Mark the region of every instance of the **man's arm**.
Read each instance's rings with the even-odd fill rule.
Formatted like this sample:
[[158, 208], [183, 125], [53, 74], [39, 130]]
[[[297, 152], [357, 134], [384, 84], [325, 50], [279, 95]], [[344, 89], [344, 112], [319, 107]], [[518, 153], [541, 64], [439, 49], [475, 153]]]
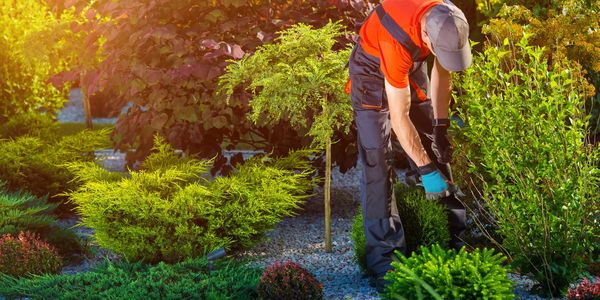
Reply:
[[391, 85], [386, 78], [385, 85], [389, 108], [392, 128], [396, 134], [402, 147], [409, 157], [416, 163], [427, 197], [437, 199], [448, 195], [448, 185], [443, 175], [432, 162], [422, 144], [417, 131], [409, 116], [411, 102], [410, 91], [409, 87], [403, 88], [397, 88]]
[[409, 87], [403, 88], [397, 88], [391, 85], [386, 78], [385, 83], [385, 89], [388, 101], [391, 123], [391, 125], [402, 147], [407, 154], [419, 167], [432, 163], [426, 152], [422, 144], [417, 131], [409, 116], [411, 102], [410, 91]]
[[431, 98], [434, 118], [433, 127], [433, 140], [432, 149], [439, 163], [450, 163], [452, 158], [452, 146], [447, 135], [447, 130], [450, 124], [448, 117], [448, 110], [451, 92], [451, 76], [450, 72], [443, 68], [436, 57], [432, 70], [431, 81]]
[[433, 111], [434, 119], [448, 119], [448, 110], [450, 98], [451, 86], [451, 73], [443, 68], [440, 64], [436, 58], [432, 69], [431, 78], [431, 96]]

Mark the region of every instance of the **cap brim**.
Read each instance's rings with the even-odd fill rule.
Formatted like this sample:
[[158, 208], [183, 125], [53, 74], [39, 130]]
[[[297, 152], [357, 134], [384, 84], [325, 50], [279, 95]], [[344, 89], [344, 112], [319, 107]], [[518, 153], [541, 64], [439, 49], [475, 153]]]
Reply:
[[471, 52], [470, 43], [466, 43], [464, 47], [456, 51], [451, 51], [440, 49], [435, 49], [435, 45], [434, 47], [436, 56], [441, 65], [448, 71], [462, 71], [466, 69], [471, 65], [472, 61], [472, 57]]

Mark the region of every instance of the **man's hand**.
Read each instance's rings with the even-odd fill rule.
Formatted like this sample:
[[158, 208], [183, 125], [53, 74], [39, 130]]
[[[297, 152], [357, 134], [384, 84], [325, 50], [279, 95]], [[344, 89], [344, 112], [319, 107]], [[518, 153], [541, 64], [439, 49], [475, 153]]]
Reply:
[[418, 171], [421, 176], [422, 183], [426, 193], [426, 197], [429, 199], [439, 199], [451, 195], [451, 187], [444, 176], [437, 168], [433, 162], [429, 164], [418, 168]]
[[445, 164], [450, 163], [452, 159], [452, 155], [453, 149], [451, 144], [447, 135], [447, 130], [450, 123], [448, 119], [435, 119], [433, 122], [433, 140], [432, 149], [437, 158], [438, 162]]

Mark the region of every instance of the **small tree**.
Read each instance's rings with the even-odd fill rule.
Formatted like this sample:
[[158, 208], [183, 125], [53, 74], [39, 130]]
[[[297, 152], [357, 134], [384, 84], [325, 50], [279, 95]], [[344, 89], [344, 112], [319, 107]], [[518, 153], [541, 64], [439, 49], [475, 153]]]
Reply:
[[342, 24], [330, 23], [319, 29], [313, 29], [310, 25], [298, 24], [281, 32], [275, 43], [259, 47], [253, 56], [249, 56], [228, 66], [226, 72], [220, 79], [220, 90], [231, 96], [236, 88], [241, 85], [255, 96], [250, 102], [251, 109], [250, 119], [257, 124], [266, 125], [274, 124], [283, 119], [287, 120], [293, 125], [304, 129], [312, 139], [312, 146], [319, 149], [325, 149], [326, 156], [325, 193], [325, 227], [326, 232], [325, 247], [327, 253], [331, 251], [330, 191], [331, 175], [331, 151], [332, 137], [336, 129], [343, 129], [348, 133], [352, 118], [351, 102], [344, 92], [344, 84], [348, 76], [345, 65], [349, 58], [350, 48], [337, 51], [333, 49], [337, 39], [344, 34]]

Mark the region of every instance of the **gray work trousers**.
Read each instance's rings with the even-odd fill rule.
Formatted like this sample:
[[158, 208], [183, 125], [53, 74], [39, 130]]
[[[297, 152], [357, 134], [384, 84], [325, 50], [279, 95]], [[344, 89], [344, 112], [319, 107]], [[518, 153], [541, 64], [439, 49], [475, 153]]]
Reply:
[[[350, 77], [352, 82], [351, 93], [353, 111], [358, 134], [358, 150], [363, 169], [360, 189], [366, 245], [367, 271], [373, 275], [380, 275], [391, 269], [392, 254], [396, 249], [405, 253], [406, 247], [403, 228], [397, 209], [395, 197], [393, 191], [394, 171], [391, 165], [392, 154], [391, 126], [383, 75], [380, 70], [379, 59], [363, 51], [358, 43], [352, 51], [349, 65]], [[448, 171], [445, 165], [438, 164], [432, 151], [432, 125], [433, 113], [430, 99], [426, 98], [429, 82], [427, 74], [427, 65], [425, 61], [415, 63], [409, 76], [411, 83], [411, 107], [409, 115], [419, 134], [422, 143], [429, 155], [447, 177]], [[452, 196], [440, 201], [448, 207], [449, 227], [454, 244], [459, 235], [464, 231], [466, 215], [465, 210], [461, 203]]]

